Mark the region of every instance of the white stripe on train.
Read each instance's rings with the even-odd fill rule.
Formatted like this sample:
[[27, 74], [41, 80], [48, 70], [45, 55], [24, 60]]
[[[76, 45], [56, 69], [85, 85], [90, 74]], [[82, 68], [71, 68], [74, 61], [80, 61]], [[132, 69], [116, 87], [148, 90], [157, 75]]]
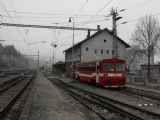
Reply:
[[[77, 75], [85, 77], [92, 77], [96, 76], [96, 73], [88, 74], [86, 74], [77, 72], [76, 71]], [[121, 77], [123, 75], [120, 73], [107, 73], [108, 74], [105, 76], [112, 77]], [[98, 76], [104, 76], [106, 73], [105, 74], [103, 73], [99, 73]]]

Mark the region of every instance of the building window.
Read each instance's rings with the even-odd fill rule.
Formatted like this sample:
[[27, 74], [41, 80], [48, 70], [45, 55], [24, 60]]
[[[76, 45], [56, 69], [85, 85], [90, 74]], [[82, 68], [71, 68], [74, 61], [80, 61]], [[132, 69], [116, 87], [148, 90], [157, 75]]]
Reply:
[[114, 54], [114, 50], [112, 50], [112, 56]]
[[94, 53], [97, 54], [97, 49], [94, 49]]
[[106, 43], [107, 41], [105, 38], [104, 42]]
[[106, 53], [109, 54], [109, 50], [107, 50]]
[[86, 47], [86, 51], [88, 51], [88, 47]]
[[103, 54], [103, 49], [101, 49], [101, 54]]

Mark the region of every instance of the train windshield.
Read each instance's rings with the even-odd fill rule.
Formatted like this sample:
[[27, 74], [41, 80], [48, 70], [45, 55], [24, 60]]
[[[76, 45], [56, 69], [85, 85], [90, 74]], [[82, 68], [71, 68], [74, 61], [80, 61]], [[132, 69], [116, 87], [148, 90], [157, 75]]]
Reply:
[[[112, 63], [112, 62], [109, 62], [109, 63], [103, 63], [103, 69], [104, 71], [114, 71], [114, 68], [115, 68], [115, 71], [125, 71], [125, 63]], [[114, 67], [115, 66], [115, 67]]]
[[115, 63], [115, 67], [116, 71], [125, 71], [125, 63]]
[[114, 63], [110, 63], [112, 62], [108, 63], [103, 63], [103, 70], [106, 71], [114, 71]]

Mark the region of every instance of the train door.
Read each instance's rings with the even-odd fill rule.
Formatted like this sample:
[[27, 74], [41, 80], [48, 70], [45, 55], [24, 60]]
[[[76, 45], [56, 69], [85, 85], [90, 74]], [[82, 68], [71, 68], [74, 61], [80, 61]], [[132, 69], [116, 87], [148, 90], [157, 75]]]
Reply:
[[99, 62], [97, 62], [96, 65], [96, 83], [99, 83]]

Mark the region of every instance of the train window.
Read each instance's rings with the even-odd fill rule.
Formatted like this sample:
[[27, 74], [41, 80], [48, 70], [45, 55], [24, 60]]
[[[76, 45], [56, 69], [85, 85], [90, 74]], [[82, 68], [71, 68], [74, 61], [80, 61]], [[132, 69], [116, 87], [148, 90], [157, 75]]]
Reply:
[[116, 71], [125, 71], [125, 63], [116, 63], [115, 66]]
[[114, 69], [114, 63], [103, 63], [103, 70], [106, 71], [113, 71]]
[[96, 69], [97, 68], [93, 66], [91, 67], [78, 67], [78, 70], [83, 71], [95, 71]]

